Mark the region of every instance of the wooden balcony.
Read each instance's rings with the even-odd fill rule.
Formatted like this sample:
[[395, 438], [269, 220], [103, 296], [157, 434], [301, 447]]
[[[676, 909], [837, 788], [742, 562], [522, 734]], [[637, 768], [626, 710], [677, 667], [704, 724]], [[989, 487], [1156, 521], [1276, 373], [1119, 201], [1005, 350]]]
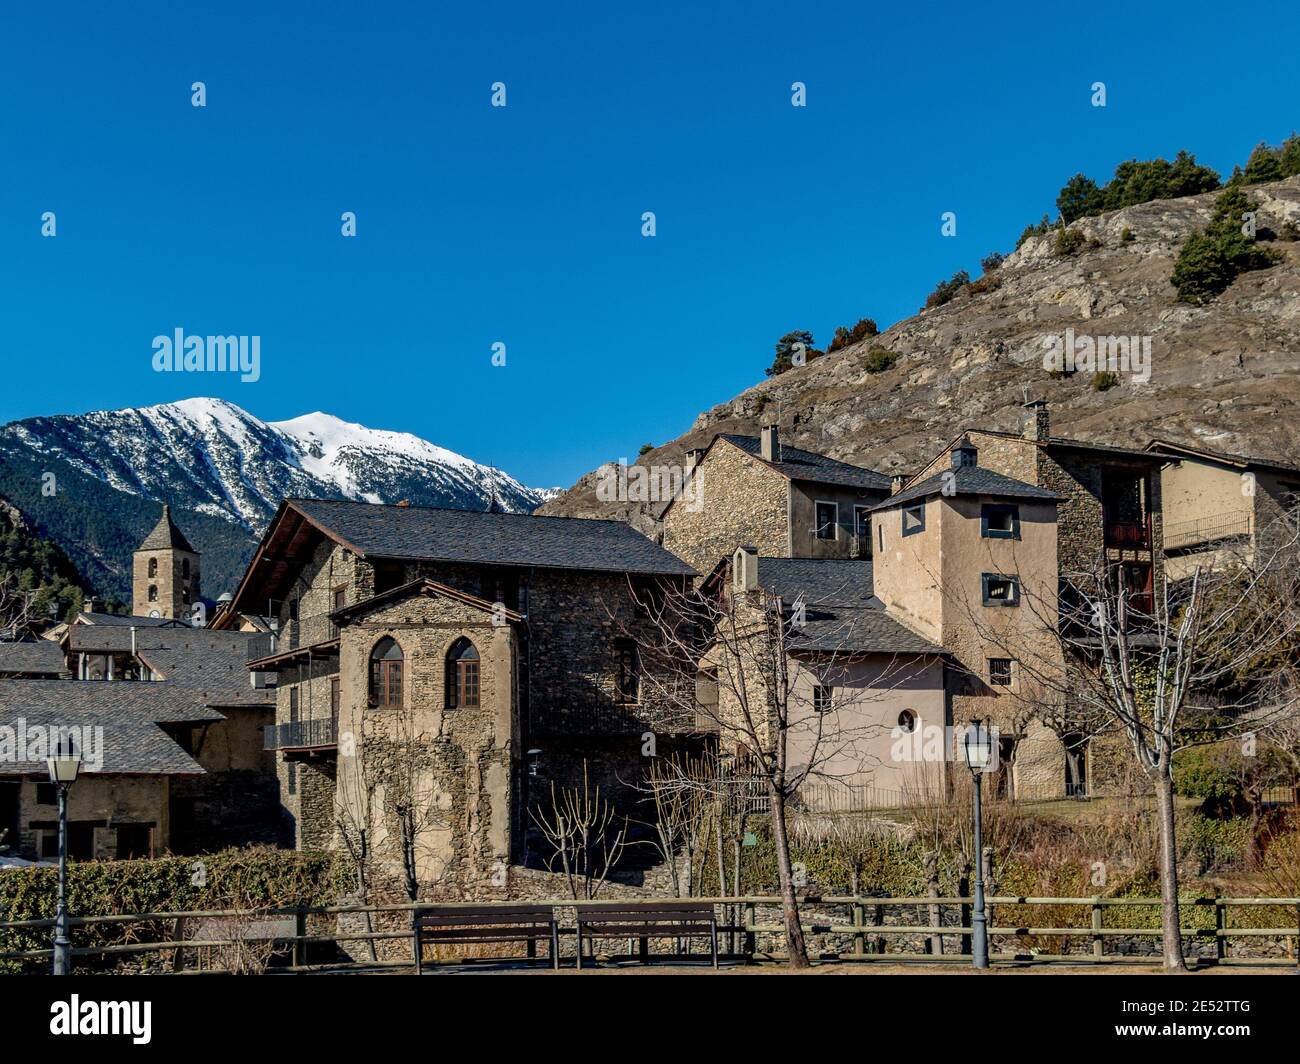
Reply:
[[1106, 519], [1104, 523], [1104, 541], [1107, 548], [1130, 550], [1150, 550], [1152, 542], [1150, 522], [1119, 521]]

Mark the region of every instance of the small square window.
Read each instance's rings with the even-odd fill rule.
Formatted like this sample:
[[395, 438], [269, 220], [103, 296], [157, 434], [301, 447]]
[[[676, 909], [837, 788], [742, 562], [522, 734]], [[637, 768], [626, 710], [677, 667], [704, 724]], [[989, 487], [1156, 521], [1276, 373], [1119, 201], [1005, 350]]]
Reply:
[[983, 538], [999, 538], [1018, 539], [1020, 535], [1020, 523], [1018, 506], [1011, 504], [984, 504], [981, 510], [981, 530]]
[[52, 806], [57, 804], [57, 789], [55, 784], [51, 783], [36, 783], [36, 804], [44, 806]]
[[1017, 577], [986, 573], [982, 575], [983, 595], [983, 606], [1019, 606], [1019, 582]]
[[901, 534], [905, 537], [923, 532], [925, 528], [925, 504], [906, 507], [902, 510], [901, 523]]
[[989, 681], [991, 686], [1012, 686], [1012, 659], [1002, 658], [989, 658], [988, 662], [989, 668]]
[[816, 525], [815, 530], [816, 538], [820, 540], [833, 540], [837, 539], [838, 515], [838, 504], [834, 502], [816, 502]]
[[818, 685], [813, 688], [813, 705], [814, 711], [818, 714], [824, 714], [830, 711], [832, 707], [833, 697], [833, 687]]

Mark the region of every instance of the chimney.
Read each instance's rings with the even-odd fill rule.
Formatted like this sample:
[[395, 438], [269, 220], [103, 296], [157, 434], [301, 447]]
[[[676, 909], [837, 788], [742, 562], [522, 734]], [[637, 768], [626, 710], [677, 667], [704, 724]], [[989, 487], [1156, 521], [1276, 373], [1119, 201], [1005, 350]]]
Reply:
[[1024, 437], [1029, 440], [1037, 442], [1044, 442], [1050, 437], [1050, 413], [1048, 404], [1045, 400], [1037, 399], [1024, 404], [1025, 409], [1030, 412], [1024, 427]]
[[752, 546], [742, 546], [737, 548], [733, 558], [733, 568], [732, 575], [734, 591], [739, 592], [757, 591], [758, 583], [758, 553], [756, 548]]
[[704, 448], [691, 448], [686, 450], [685, 455], [685, 473], [689, 475], [696, 467], [705, 450]]
[[778, 461], [780, 450], [779, 431], [777, 425], [766, 425], [761, 430], [760, 456], [766, 461]]
[[95, 597], [88, 597], [83, 600], [82, 612], [88, 614], [96, 612], [97, 603]]
[[978, 460], [978, 451], [968, 437], [964, 437], [951, 453], [951, 464], [953, 469], [969, 468], [977, 466]]
[[905, 474], [900, 473], [892, 475], [891, 482], [891, 495], [897, 495], [902, 490], [907, 478]]

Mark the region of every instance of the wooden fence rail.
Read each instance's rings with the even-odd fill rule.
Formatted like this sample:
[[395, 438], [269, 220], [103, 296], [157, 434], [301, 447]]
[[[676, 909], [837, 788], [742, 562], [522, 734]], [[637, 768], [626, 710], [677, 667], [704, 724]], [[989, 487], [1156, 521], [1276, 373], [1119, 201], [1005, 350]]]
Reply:
[[[429, 902], [374, 905], [287, 907], [259, 910], [205, 910], [75, 916], [68, 921], [72, 929], [157, 922], [171, 923], [171, 934], [160, 940], [73, 947], [73, 957], [110, 956], [172, 952], [174, 970], [181, 970], [180, 951], [229, 948], [258, 941], [293, 950], [293, 963], [283, 970], [302, 970], [322, 967], [305, 963], [306, 945], [391, 940], [415, 941], [411, 929], [308, 934], [307, 917], [411, 912]], [[919, 907], [953, 909], [967, 918], [974, 899], [967, 897], [806, 896], [802, 901], [805, 930], [809, 935], [837, 935], [851, 939], [851, 952], [836, 954], [844, 960], [885, 960], [896, 963], [958, 961], [967, 955], [972, 928], [968, 923], [884, 923], [885, 908]], [[1160, 937], [1160, 927], [1107, 927], [1104, 920], [1107, 908], [1160, 908], [1160, 898], [1036, 897], [997, 895], [986, 898], [986, 906], [1076, 906], [1089, 917], [1088, 925], [1043, 926], [990, 925], [991, 959], [1020, 962], [1123, 963], [1150, 962], [1153, 958], [1105, 952], [1106, 939]], [[1300, 898], [1212, 898], [1188, 899], [1181, 904], [1183, 913], [1214, 907], [1214, 927], [1182, 929], [1187, 938], [1213, 939], [1216, 964], [1300, 965], [1300, 952], [1295, 959], [1230, 958], [1226, 947], [1232, 938], [1281, 938], [1300, 951]], [[758, 935], [780, 936], [785, 928], [778, 922], [759, 922], [759, 908], [780, 908], [780, 899], [774, 896], [696, 898], [723, 908], [718, 933], [733, 936], [732, 955], [746, 958], [777, 955], [757, 950]], [[184, 939], [182, 930], [189, 921], [232, 919], [259, 921], [291, 918], [295, 921], [293, 935], [276, 932], [233, 938]], [[1023, 950], [996, 952], [996, 939], [1046, 937], [1091, 939], [1090, 953], [1041, 954]], [[1230, 910], [1253, 907], [1283, 907], [1295, 913], [1295, 922], [1283, 928], [1231, 927]], [[883, 947], [890, 936], [926, 937], [925, 950], [942, 949], [943, 938], [957, 939], [960, 952], [889, 952]], [[0, 921], [0, 946], [12, 931], [53, 930], [54, 919]], [[53, 949], [0, 950], [0, 961], [51, 959]], [[622, 907], [628, 899], [587, 902], [566, 899], [540, 902], [568, 912], [576, 906]], [[849, 923], [825, 922], [825, 909], [847, 909]], [[353, 962], [342, 967], [407, 966], [408, 961]], [[445, 903], [473, 907], [516, 904], [509, 902]], [[572, 936], [572, 920], [561, 919], [562, 932]]]

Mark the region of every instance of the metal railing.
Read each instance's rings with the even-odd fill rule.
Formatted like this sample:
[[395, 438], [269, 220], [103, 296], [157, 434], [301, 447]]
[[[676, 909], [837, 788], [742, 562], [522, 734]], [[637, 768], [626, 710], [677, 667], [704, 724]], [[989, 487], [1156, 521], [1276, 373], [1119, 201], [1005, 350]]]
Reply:
[[338, 727], [337, 720], [331, 717], [286, 722], [264, 726], [264, 750], [316, 749], [337, 746]]
[[1167, 523], [1163, 529], [1164, 548], [1178, 548], [1250, 535], [1253, 529], [1253, 515], [1248, 511], [1238, 511]]

